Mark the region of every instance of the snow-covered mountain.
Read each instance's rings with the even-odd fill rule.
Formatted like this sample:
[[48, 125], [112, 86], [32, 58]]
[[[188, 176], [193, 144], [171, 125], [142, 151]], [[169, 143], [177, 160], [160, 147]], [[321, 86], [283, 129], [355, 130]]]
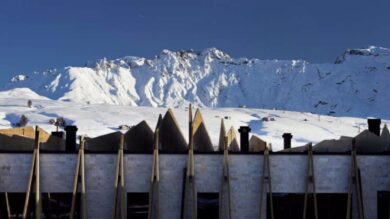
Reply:
[[232, 58], [227, 54], [215, 48], [207, 49], [201, 52], [163, 50], [159, 55], [152, 59], [129, 56], [113, 60], [103, 59], [83, 67], [67, 67], [60, 70], [56, 69], [16, 76], [2, 86], [2, 91], [18, 88], [29, 88], [38, 94], [52, 99], [78, 102], [83, 103], [102, 103], [137, 106], [172, 107], [182, 107], [191, 102], [199, 106], [216, 107], [234, 107], [245, 106], [255, 108], [272, 108], [328, 114], [355, 116], [376, 116], [390, 119], [390, 49], [374, 46], [364, 49], [354, 49], [348, 50], [336, 59], [335, 63], [317, 64], [312, 64], [302, 60], [283, 61], [279, 60], [265, 60], [241, 58]]

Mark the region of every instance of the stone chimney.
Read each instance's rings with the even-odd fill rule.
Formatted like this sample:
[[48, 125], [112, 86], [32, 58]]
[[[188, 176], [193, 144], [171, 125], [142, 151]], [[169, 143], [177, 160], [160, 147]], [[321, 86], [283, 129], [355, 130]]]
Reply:
[[240, 142], [241, 152], [249, 152], [249, 134], [251, 130], [249, 126], [240, 126], [240, 128], [238, 130], [240, 134]]
[[293, 136], [291, 133], [284, 133], [282, 136], [284, 140], [284, 149], [288, 149], [291, 148], [291, 140]]
[[66, 135], [66, 152], [74, 152], [76, 151], [76, 147], [77, 131], [78, 130], [77, 126], [67, 126], [65, 127]]
[[378, 136], [380, 136], [380, 129], [381, 119], [372, 118], [368, 118], [370, 119], [367, 119], [368, 127], [369, 131], [377, 135]]

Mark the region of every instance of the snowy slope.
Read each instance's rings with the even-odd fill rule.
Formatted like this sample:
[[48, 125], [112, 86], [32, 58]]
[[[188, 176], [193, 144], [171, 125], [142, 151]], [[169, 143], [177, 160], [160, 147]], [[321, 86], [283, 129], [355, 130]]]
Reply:
[[337, 58], [335, 63], [319, 64], [313, 64], [300, 60], [283, 61], [279, 60], [265, 60], [241, 58], [232, 58], [227, 54], [214, 48], [208, 49], [201, 52], [187, 51], [180, 51], [176, 52], [165, 50], [153, 59], [149, 59], [137, 57], [126, 57], [113, 60], [102, 59], [93, 64], [89, 64], [83, 67], [68, 67], [59, 70], [55, 69], [42, 72], [15, 76], [8, 82], [3, 83], [2, 90], [26, 87], [41, 95], [51, 99], [93, 104], [100, 103], [135, 106], [172, 107], [184, 107], [190, 102], [203, 107], [238, 107], [244, 105], [251, 108], [273, 108], [296, 111], [309, 112], [342, 116], [373, 116], [385, 118], [390, 118], [390, 79], [390, 49], [376, 47], [348, 50], [342, 55]]
[[0, 98], [21, 98], [39, 100], [48, 100], [48, 98], [41, 96], [36, 93], [28, 88], [16, 88], [14, 89], [8, 90], [0, 92]]
[[[338, 139], [341, 135], [350, 136], [355, 136], [361, 131], [367, 129], [366, 120], [361, 118], [325, 116], [319, 116], [315, 114], [277, 110], [272, 110], [232, 108], [202, 108], [201, 111], [205, 121], [206, 127], [210, 134], [214, 146], [218, 145], [219, 132], [221, 118], [225, 118], [225, 124], [228, 129], [232, 126], [237, 130], [241, 125], [250, 125], [253, 134], [259, 136], [268, 142], [272, 143], [274, 151], [281, 150], [283, 146], [282, 134], [286, 132], [290, 132], [294, 135], [292, 143], [293, 147], [303, 145], [309, 142], [316, 143], [325, 139]], [[48, 100], [33, 100], [33, 108], [27, 108], [27, 99], [15, 98], [2, 98], [0, 95], [0, 129], [12, 127], [12, 124], [18, 122], [21, 115], [25, 115], [30, 120], [29, 125], [38, 125], [48, 131], [54, 131], [55, 127], [49, 124], [49, 119], [54, 119], [60, 116], [65, 118], [68, 124], [77, 125], [79, 129], [78, 134], [85, 135], [93, 137], [116, 131], [120, 124], [134, 125], [145, 119], [150, 127], [154, 129], [159, 113], [164, 114], [167, 108], [145, 107], [136, 107], [116, 105], [96, 104], [83, 104], [60, 101]], [[181, 127], [183, 134], [188, 133], [188, 110], [177, 108], [173, 110]], [[273, 118], [275, 121], [264, 122], [260, 119], [264, 117]], [[385, 123], [390, 124], [390, 120], [382, 120], [382, 128]]]

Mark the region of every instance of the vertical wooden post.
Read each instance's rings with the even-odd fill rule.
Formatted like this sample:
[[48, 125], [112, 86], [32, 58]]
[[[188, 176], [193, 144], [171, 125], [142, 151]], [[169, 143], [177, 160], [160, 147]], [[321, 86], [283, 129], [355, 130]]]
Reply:
[[317, 197], [315, 187], [314, 167], [313, 156], [312, 145], [310, 142], [308, 145], [308, 167], [306, 181], [306, 189], [304, 198], [304, 202], [303, 219], [307, 219], [307, 208], [309, 192], [312, 196], [314, 205], [314, 209], [315, 219], [319, 219], [318, 218]]
[[356, 152], [356, 140], [355, 137], [352, 141], [351, 160], [351, 165], [349, 181], [348, 198], [347, 205], [347, 209], [346, 219], [350, 219], [352, 215], [352, 197], [353, 187], [355, 187], [356, 196], [357, 214], [359, 219], [364, 219], [364, 209], [361, 191], [361, 183], [358, 165], [357, 163]]
[[153, 156], [152, 167], [151, 182], [149, 196], [149, 201], [148, 218], [151, 219], [158, 219], [160, 218], [159, 191], [159, 128], [156, 128], [155, 134], [154, 137], [154, 145]]
[[[80, 199], [80, 210], [81, 218], [83, 219], [87, 219], [87, 215], [86, 194], [85, 180], [84, 157], [84, 151], [85, 141], [83, 136], [81, 136], [80, 139], [80, 144], [77, 161], [75, 173], [74, 178], [73, 188], [72, 195], [72, 199], [70, 215], [69, 219], [73, 219], [74, 217], [76, 205], [76, 199], [78, 192], [78, 190], [81, 190]], [[81, 188], [79, 188], [80, 183], [81, 184]]]
[[84, 137], [81, 137], [81, 144], [80, 144], [82, 148], [81, 153], [81, 166], [80, 164], [81, 171], [80, 169], [81, 175], [81, 217], [82, 219], [86, 219], [88, 218], [87, 213], [86, 193], [86, 189], [85, 172], [85, 159], [84, 150], [85, 142]]
[[[228, 155], [228, 138], [226, 135], [224, 138], [224, 145], [223, 166], [223, 170], [221, 187], [220, 196], [219, 219], [223, 219], [224, 218], [231, 219], [231, 203], [230, 182], [229, 162]], [[225, 200], [224, 193], [224, 189], [225, 187], [227, 191], [226, 203], [224, 206], [224, 198]], [[227, 208], [222, 208], [225, 207]]]
[[[35, 218], [37, 219], [41, 219], [42, 217], [42, 208], [41, 204], [42, 204], [40, 188], [40, 157], [39, 146], [39, 142], [37, 142], [36, 151], [35, 174]], [[39, 138], [39, 135], [38, 136]]]
[[124, 183], [124, 155], [123, 149], [124, 151], [124, 135], [121, 135], [120, 143], [118, 152], [117, 161], [116, 172], [114, 190], [115, 188], [114, 195], [114, 205], [112, 218], [114, 219], [117, 218], [117, 214], [118, 202], [117, 204], [119, 189], [120, 191], [120, 207], [119, 218], [124, 219], [125, 219], [126, 215], [126, 201]]
[[39, 150], [40, 146], [39, 135], [40, 135], [38, 126], [36, 126], [35, 133], [34, 151], [33, 153], [32, 160], [27, 189], [24, 205], [22, 218], [25, 219], [29, 217], [29, 206], [30, 198], [32, 191], [32, 187], [35, 181], [35, 195], [34, 199], [35, 217], [37, 219], [41, 219], [42, 206], [41, 205], [40, 183], [39, 180], [40, 180], [39, 171]]
[[[195, 181], [195, 172], [194, 159], [193, 136], [192, 106], [190, 103], [189, 112], [189, 142], [188, 153], [187, 170], [185, 186], [184, 208], [183, 211], [183, 219], [196, 219], [197, 217], [197, 195]], [[191, 205], [192, 210], [189, 212], [189, 208]]]
[[8, 219], [12, 218], [11, 217], [11, 210], [9, 200], [8, 194], [9, 193], [5, 192], [5, 198], [7, 211], [7, 215]]
[[[265, 212], [263, 217], [263, 212], [267, 211], [266, 206], [266, 202], [264, 205], [264, 203], [267, 199], [267, 190], [269, 193], [270, 213], [271, 219], [275, 218], [274, 217], [273, 203], [272, 190], [272, 184], [270, 167], [269, 156], [269, 148], [271, 148], [271, 144], [268, 144], [265, 149], [264, 151], [263, 160], [263, 170], [261, 182], [260, 197], [260, 206], [259, 219], [263, 218], [267, 218], [267, 216]], [[266, 185], [264, 184], [268, 184], [268, 188], [264, 186]]]

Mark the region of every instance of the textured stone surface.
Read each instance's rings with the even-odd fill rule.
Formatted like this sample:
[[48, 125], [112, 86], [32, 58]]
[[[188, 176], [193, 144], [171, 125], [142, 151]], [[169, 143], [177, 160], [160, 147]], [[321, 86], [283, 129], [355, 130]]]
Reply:
[[[229, 155], [230, 162], [232, 210], [232, 218], [257, 218], [259, 213], [260, 191], [260, 182], [262, 171], [263, 157], [259, 155]], [[85, 165], [88, 214], [89, 218], [110, 218], [113, 206], [114, 184], [117, 154], [85, 154]], [[180, 218], [182, 196], [183, 170], [187, 163], [187, 155], [171, 155], [165, 154], [160, 156], [160, 200], [161, 218]], [[358, 156], [358, 163], [361, 171], [365, 212], [366, 218], [377, 218], [377, 191], [390, 191], [390, 156], [365, 156]], [[41, 192], [71, 192], [74, 176], [77, 154], [40, 154]], [[315, 177], [317, 192], [322, 193], [346, 193], [348, 188], [348, 180], [351, 161], [349, 156], [337, 155], [315, 155], [314, 160]], [[270, 155], [273, 192], [293, 192], [303, 193], [305, 188], [305, 179], [307, 167], [307, 157], [303, 155]], [[0, 192], [26, 192], [32, 154], [8, 154], [2, 153], [0, 157]], [[132, 154], [126, 154], [124, 158], [125, 172], [125, 187], [127, 192], [149, 192], [152, 160], [152, 155]], [[196, 180], [197, 192], [220, 192], [222, 169], [222, 155], [195, 155]]]

